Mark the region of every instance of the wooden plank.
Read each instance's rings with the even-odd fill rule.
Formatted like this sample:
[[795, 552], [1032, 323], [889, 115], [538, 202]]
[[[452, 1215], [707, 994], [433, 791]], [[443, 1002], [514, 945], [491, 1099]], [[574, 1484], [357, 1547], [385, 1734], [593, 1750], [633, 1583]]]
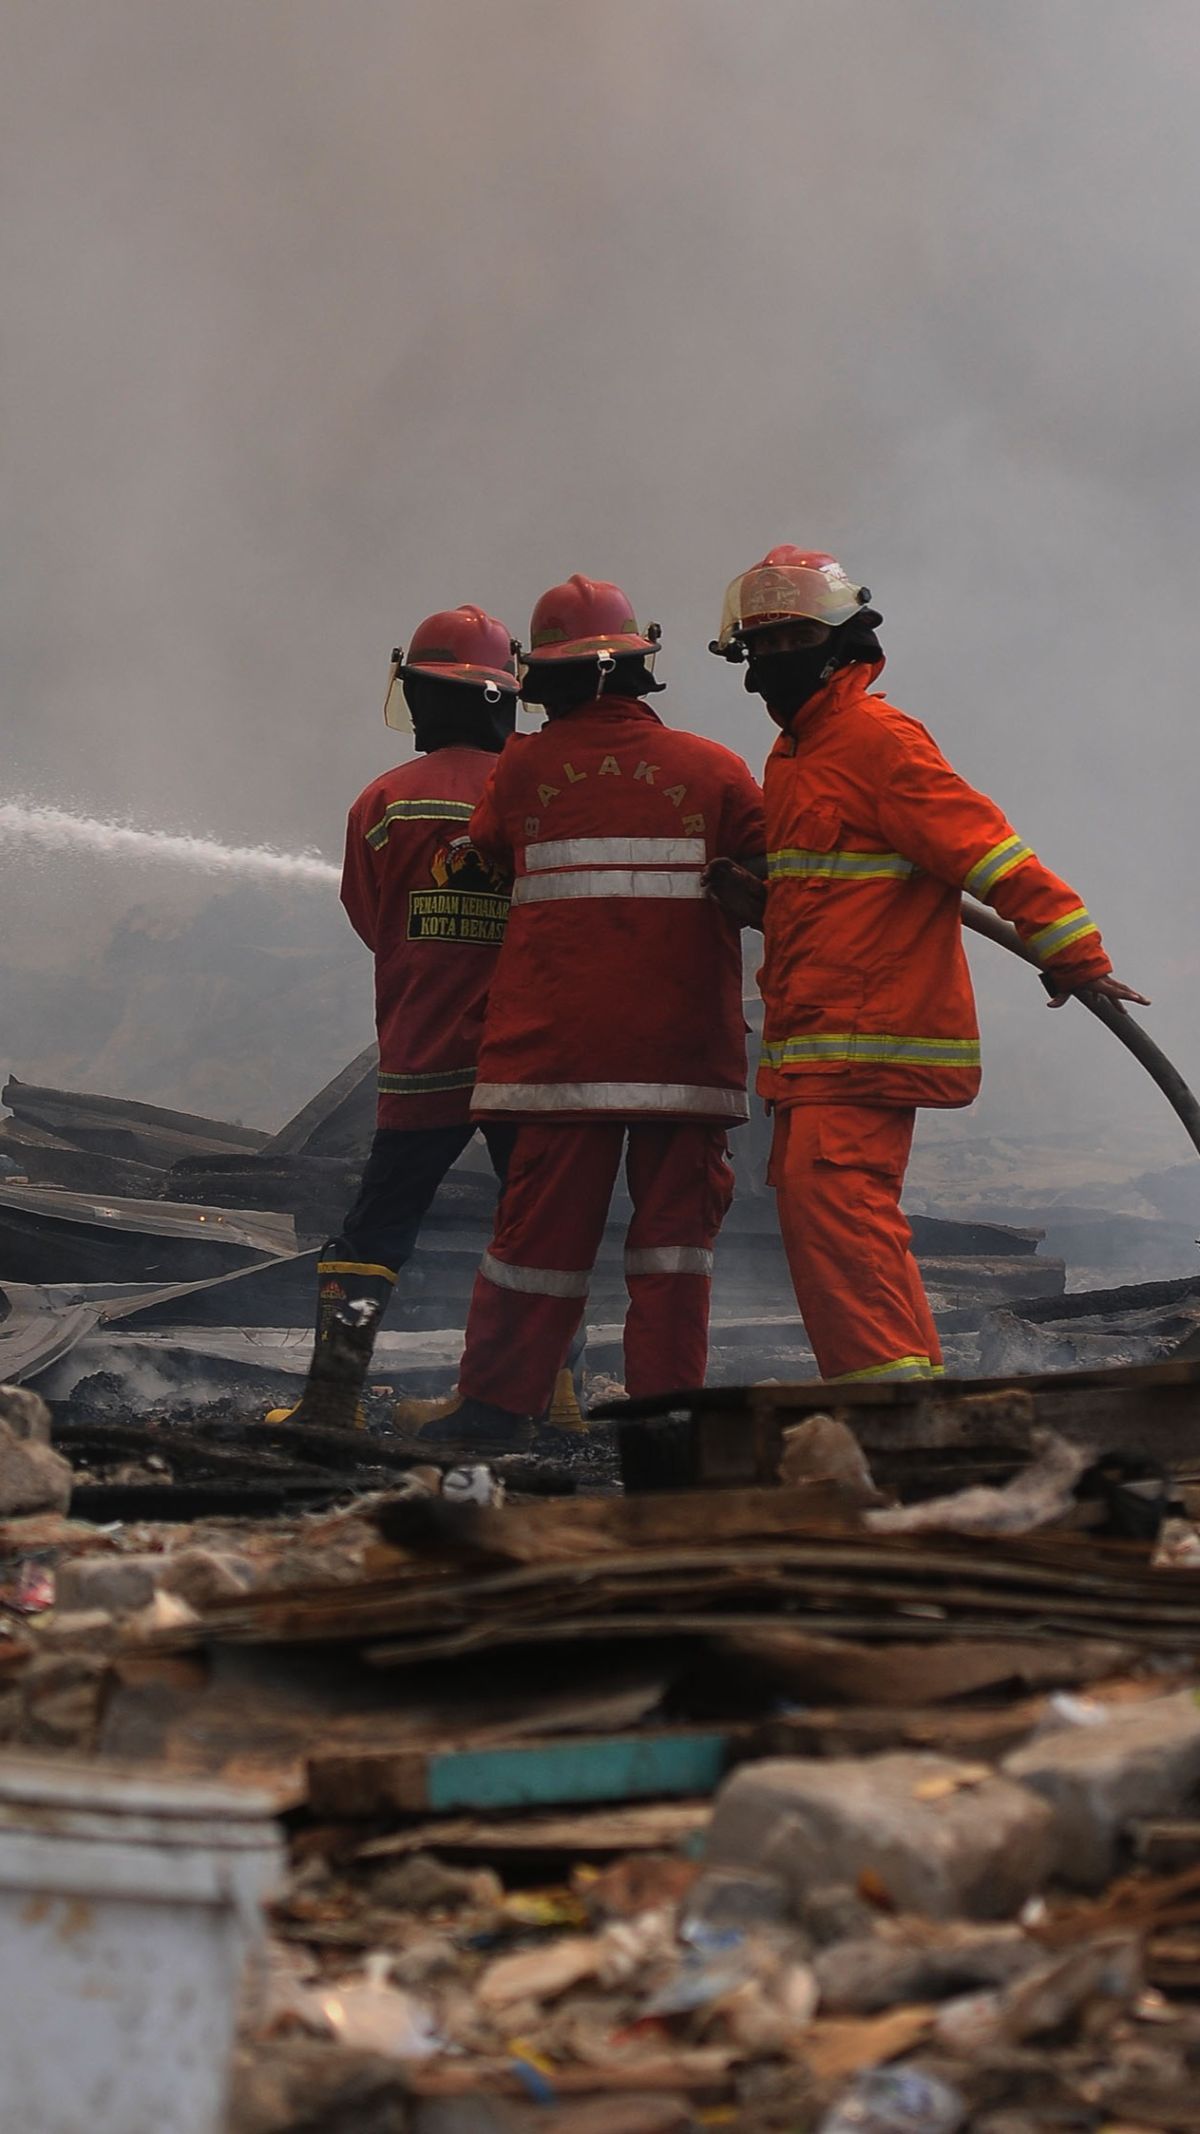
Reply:
[[462, 1810], [489, 1811], [694, 1795], [714, 1790], [730, 1761], [735, 1734], [731, 1730], [683, 1729], [460, 1749], [321, 1755], [310, 1758], [307, 1767], [309, 1803], [313, 1814], [341, 1818], [368, 1818], [394, 1811], [443, 1815]]
[[754, 1731], [746, 1747], [748, 1756], [858, 1757], [906, 1747], [950, 1756], [995, 1761], [1026, 1740], [1047, 1712], [1048, 1699], [1036, 1696], [999, 1708], [940, 1708], [907, 1711], [896, 1707], [811, 1709], [766, 1721]]
[[352, 1856], [356, 1862], [400, 1856], [424, 1850], [472, 1855], [563, 1855], [570, 1858], [680, 1849], [693, 1855], [712, 1816], [711, 1798], [616, 1804], [573, 1811], [533, 1811], [509, 1818], [464, 1816], [420, 1821], [355, 1846]]
[[1026, 1405], [1031, 1421], [1099, 1449], [1133, 1441], [1146, 1454], [1171, 1462], [1193, 1453], [1200, 1424], [1200, 1359], [1172, 1358], [1161, 1363], [992, 1379], [870, 1382], [857, 1385], [807, 1383], [712, 1389], [675, 1396], [669, 1404], [648, 1400], [600, 1405], [592, 1414], [618, 1425], [623, 1475], [628, 1489], [769, 1485], [777, 1473], [782, 1432], [786, 1424], [817, 1412], [832, 1413], [854, 1430], [866, 1450], [931, 1449], [985, 1443], [997, 1410], [988, 1397], [1002, 1395]]

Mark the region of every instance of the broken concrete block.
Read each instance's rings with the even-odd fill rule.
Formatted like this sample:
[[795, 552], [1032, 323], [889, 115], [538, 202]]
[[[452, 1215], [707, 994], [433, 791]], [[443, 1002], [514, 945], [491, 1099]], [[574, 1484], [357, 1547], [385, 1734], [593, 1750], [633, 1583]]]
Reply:
[[48, 1445], [50, 1441], [51, 1413], [45, 1401], [33, 1389], [10, 1385], [0, 1385], [0, 1422], [6, 1424], [15, 1437]]
[[821, 1884], [805, 1892], [800, 1911], [800, 1920], [815, 1947], [824, 1948], [836, 1942], [872, 1935], [879, 1917], [849, 1883]]
[[63, 1562], [57, 1569], [56, 1604], [65, 1611], [103, 1609], [111, 1614], [127, 1614], [148, 1604], [161, 1581], [165, 1557], [153, 1554], [133, 1554], [122, 1556], [86, 1556]]
[[185, 1547], [155, 1560], [159, 1567], [156, 1576], [156, 1585], [184, 1600], [193, 1608], [199, 1610], [219, 1599], [236, 1597], [247, 1592], [254, 1581], [254, 1567], [244, 1558], [231, 1553], [225, 1554], [199, 1547]]
[[94, 1749], [102, 1687], [107, 1671], [107, 1660], [97, 1652], [73, 1651], [38, 1655], [23, 1672], [19, 1685], [22, 1703], [21, 1738], [28, 1743], [85, 1752]]
[[1120, 1833], [1131, 1818], [1175, 1812], [1190, 1804], [1200, 1779], [1200, 1708], [1191, 1690], [1112, 1709], [1103, 1723], [1060, 1728], [1028, 1743], [1004, 1760], [1006, 1775], [1041, 1796], [1053, 1808], [1057, 1873], [1082, 1888], [1101, 1888], [1112, 1876]]
[[109, 1652], [115, 1645], [119, 1635], [118, 1624], [106, 1610], [95, 1608], [62, 1611], [57, 1606], [39, 1629], [39, 1644], [41, 1648], [59, 1651], [78, 1649]]
[[69, 1502], [73, 1483], [72, 1470], [68, 1462], [46, 1444], [33, 1437], [19, 1436], [8, 1422], [0, 1421], [0, 1516], [49, 1510], [64, 1512]]
[[960, 1921], [937, 1929], [919, 1921], [882, 1921], [874, 1934], [859, 1935], [821, 1950], [813, 1962], [824, 2012], [870, 2015], [900, 2004], [929, 2002], [998, 1988], [1034, 1969], [1044, 1961], [1044, 1951], [1018, 1927], [978, 1925]]
[[808, 1892], [833, 1880], [855, 1881], [866, 1870], [880, 1880], [897, 1908], [938, 1917], [1003, 1917], [1011, 1915], [1046, 1880], [1054, 1860], [1052, 1810], [1030, 1790], [1006, 1779], [932, 1755], [897, 1753], [861, 1759], [771, 1759], [739, 1768], [719, 1791], [708, 1839], [708, 1865], [750, 1867], [784, 1878], [793, 1910], [800, 1915]]
[[715, 1931], [777, 1925], [787, 1921], [789, 1910], [788, 1888], [780, 1876], [753, 1870], [714, 1868], [701, 1874], [693, 1883], [684, 1901], [682, 1919], [689, 1926], [701, 1925]]

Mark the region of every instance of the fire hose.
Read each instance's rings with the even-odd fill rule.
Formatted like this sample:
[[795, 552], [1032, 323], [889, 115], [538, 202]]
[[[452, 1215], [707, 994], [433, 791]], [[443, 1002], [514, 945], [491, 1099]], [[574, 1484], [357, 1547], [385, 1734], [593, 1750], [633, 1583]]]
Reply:
[[[1196, 1149], [1200, 1154], [1200, 1102], [1173, 1064], [1132, 1016], [1107, 998], [1087, 989], [1081, 989], [1075, 997], [1112, 1032], [1153, 1079], [1175, 1112]], [[1038, 958], [1021, 940], [1016, 928], [970, 898], [962, 898], [962, 921], [967, 929], [1002, 946], [1042, 971]]]

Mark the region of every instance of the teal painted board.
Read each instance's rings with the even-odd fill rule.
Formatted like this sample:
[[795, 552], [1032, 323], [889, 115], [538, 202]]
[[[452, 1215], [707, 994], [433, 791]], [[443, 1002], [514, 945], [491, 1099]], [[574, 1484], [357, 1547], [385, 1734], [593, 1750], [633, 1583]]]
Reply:
[[727, 1766], [730, 1738], [725, 1732], [570, 1740], [431, 1754], [425, 1767], [428, 1810], [496, 1809], [704, 1794], [714, 1790]]

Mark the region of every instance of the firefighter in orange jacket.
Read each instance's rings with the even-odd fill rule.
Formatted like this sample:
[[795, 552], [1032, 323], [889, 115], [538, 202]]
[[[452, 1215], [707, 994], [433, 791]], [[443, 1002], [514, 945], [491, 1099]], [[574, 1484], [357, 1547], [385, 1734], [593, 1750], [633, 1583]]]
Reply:
[[665, 727], [648, 705], [657, 632], [639, 633], [626, 596], [614, 585], [577, 576], [545, 594], [534, 609], [523, 697], [546, 708], [544, 728], [507, 744], [469, 826], [482, 862], [513, 871], [512, 913], [489, 999], [471, 1116], [484, 1124], [520, 1123], [494, 1236], [476, 1281], [459, 1378], [462, 1404], [421, 1436], [498, 1452], [527, 1442], [530, 1418], [541, 1414], [582, 1313], [623, 1150], [633, 1209], [624, 1258], [630, 1302], [625, 1329], [626, 1383], [630, 1394], [654, 1394], [703, 1382], [714, 1242], [733, 1192], [725, 1130], [747, 1117], [739, 928], [701, 889], [703, 867], [715, 857], [762, 858], [764, 835], [761, 792], [741, 758], [716, 743]]
[[[297, 1410], [272, 1412], [326, 1425], [352, 1426], [361, 1419], [358, 1403], [380, 1317], [441, 1182], [477, 1130], [468, 1115], [485, 1004], [508, 913], [508, 886], [461, 839], [501, 748], [514, 728], [518, 686], [514, 641], [504, 623], [470, 605], [430, 616], [415, 630], [406, 659], [395, 653], [385, 715], [388, 725], [412, 728], [417, 755], [371, 782], [349, 811], [341, 896], [350, 921], [375, 958], [376, 1019], [380, 1052], [377, 1127], [356, 1202], [319, 1255], [316, 1340], [306, 1388]], [[494, 1169], [502, 1177], [514, 1137], [511, 1126], [489, 1121], [483, 1127]], [[338, 1323], [354, 1330], [350, 1340], [336, 1338]]]
[[1097, 927], [1075, 892], [1046, 868], [994, 804], [957, 775], [923, 727], [870, 689], [884, 665], [868, 589], [853, 585], [832, 556], [778, 546], [730, 586], [715, 652], [748, 662], [744, 687], [761, 697], [780, 734], [766, 766], [767, 888], [723, 865], [709, 870], [706, 883], [730, 911], [764, 927], [764, 1039], [757, 1087], [776, 1115], [770, 1171], [796, 1295], [823, 1379], [926, 1377], [941, 1370], [941, 1350], [899, 1203], [918, 1108], [970, 1104], [981, 1084], [978, 1024], [961, 934], [961, 892], [967, 890], [1013, 922], [1052, 980], [1055, 1006], [1085, 987], [1119, 1002], [1144, 998], [1115, 979]]

